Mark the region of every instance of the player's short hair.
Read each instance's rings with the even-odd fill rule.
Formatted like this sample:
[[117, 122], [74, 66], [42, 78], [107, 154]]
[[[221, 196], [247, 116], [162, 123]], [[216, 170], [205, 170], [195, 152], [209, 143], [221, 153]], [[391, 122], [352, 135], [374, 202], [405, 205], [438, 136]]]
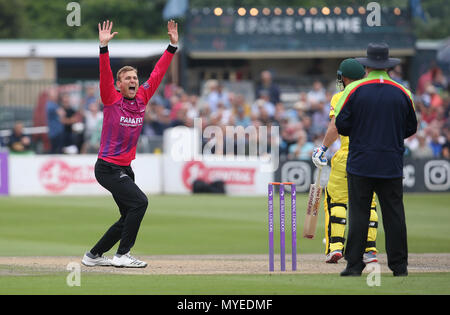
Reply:
[[122, 73], [130, 71], [135, 71], [137, 75], [138, 73], [137, 69], [131, 66], [125, 66], [121, 68], [120, 68], [117, 73], [116, 78], [119, 82], [120, 81], [120, 77]]

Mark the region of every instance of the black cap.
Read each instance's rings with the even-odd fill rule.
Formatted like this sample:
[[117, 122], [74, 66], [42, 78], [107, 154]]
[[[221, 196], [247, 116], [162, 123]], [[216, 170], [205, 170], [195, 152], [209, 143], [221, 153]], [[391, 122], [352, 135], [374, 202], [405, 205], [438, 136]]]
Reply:
[[400, 59], [396, 58], [389, 58], [389, 46], [385, 43], [369, 43], [367, 50], [367, 57], [356, 58], [356, 60], [364, 66], [376, 69], [384, 69], [391, 68], [400, 63]]

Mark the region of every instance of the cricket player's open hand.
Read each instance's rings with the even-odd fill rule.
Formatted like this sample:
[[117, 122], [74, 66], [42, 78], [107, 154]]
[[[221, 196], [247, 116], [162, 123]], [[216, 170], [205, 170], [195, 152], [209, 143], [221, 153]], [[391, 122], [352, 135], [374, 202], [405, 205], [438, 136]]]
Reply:
[[174, 20], [170, 20], [168, 23], [168, 34], [170, 39], [170, 43], [173, 45], [177, 45], [178, 43], [178, 25]]
[[99, 36], [100, 45], [103, 47], [108, 45], [109, 41], [119, 32], [115, 32], [111, 33], [113, 22], [108, 20], [107, 21], [103, 21], [103, 24], [100, 23], [98, 24]]

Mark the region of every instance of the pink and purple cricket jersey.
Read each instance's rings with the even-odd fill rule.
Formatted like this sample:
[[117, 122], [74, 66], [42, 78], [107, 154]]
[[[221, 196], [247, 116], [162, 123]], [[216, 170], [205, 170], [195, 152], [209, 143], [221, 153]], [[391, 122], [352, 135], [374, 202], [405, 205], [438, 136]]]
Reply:
[[175, 47], [169, 46], [157, 63], [148, 80], [138, 88], [135, 98], [131, 100], [126, 98], [119, 92], [115, 89], [113, 74], [110, 65], [109, 53], [107, 47], [100, 50], [100, 94], [104, 107], [103, 112], [104, 116], [99, 153], [98, 158], [108, 162], [123, 166], [128, 166], [135, 158], [137, 142], [143, 126], [144, 117], [147, 104], [155, 92], [162, 80], [168, 68], [176, 50]]

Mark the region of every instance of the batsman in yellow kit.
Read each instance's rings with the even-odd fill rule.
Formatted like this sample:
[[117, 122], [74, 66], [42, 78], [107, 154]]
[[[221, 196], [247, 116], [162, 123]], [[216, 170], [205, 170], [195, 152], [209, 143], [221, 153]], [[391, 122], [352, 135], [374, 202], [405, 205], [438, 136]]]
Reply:
[[[349, 138], [345, 136], [339, 136], [335, 124], [335, 117], [334, 108], [343, 92], [339, 92], [332, 97], [329, 116], [331, 120], [322, 144], [320, 147], [315, 149], [312, 156], [312, 160], [317, 167], [322, 167], [327, 165], [327, 159], [325, 153], [330, 145], [331, 145], [340, 137], [341, 146], [331, 159], [331, 170], [329, 180], [325, 192], [325, 199], [324, 203], [325, 217], [326, 263], [337, 263], [343, 256], [347, 218], [348, 193], [346, 168], [349, 142]], [[337, 81], [343, 91], [344, 87], [352, 82], [363, 78], [365, 74], [364, 67], [354, 59], [350, 58], [341, 62], [337, 75]], [[366, 249], [363, 259], [364, 263], [377, 262], [376, 238], [377, 234], [378, 220], [376, 209], [375, 193], [372, 202]]]

